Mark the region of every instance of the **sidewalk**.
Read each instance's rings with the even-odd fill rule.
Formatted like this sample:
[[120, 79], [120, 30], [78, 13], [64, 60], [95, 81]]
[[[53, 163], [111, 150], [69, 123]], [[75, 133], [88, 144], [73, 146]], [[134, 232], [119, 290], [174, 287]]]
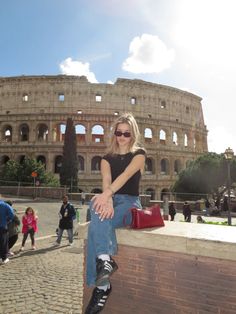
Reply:
[[57, 215], [61, 202], [50, 202], [36, 203], [25, 200], [25, 202], [15, 203], [13, 207], [17, 209], [24, 209], [28, 206], [31, 206], [37, 210], [40, 224], [39, 233], [36, 238], [37, 251], [32, 251], [29, 239], [26, 243], [25, 251], [18, 253], [20, 246], [22, 236], [20, 235], [19, 239], [13, 249], [16, 255], [10, 258], [10, 262], [5, 265], [0, 265], [0, 280], [1, 284], [0, 295], [0, 314], [29, 314], [34, 313], [38, 314], [42, 313], [49, 314], [59, 313], [76, 314], [82, 314], [83, 282], [83, 264], [84, 260], [82, 242], [75, 237], [73, 246], [68, 246], [67, 233], [65, 233], [60, 247], [52, 247], [55, 240], [55, 230], [58, 224], [58, 217]]

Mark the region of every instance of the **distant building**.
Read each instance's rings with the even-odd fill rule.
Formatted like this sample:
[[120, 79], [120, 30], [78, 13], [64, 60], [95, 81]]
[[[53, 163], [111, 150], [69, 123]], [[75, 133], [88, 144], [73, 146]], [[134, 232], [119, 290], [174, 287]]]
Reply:
[[90, 192], [101, 190], [100, 163], [101, 158], [105, 152], [108, 141], [110, 126], [117, 115], [127, 111], [133, 113], [137, 120], [142, 134], [143, 143], [147, 150], [147, 156], [145, 172], [141, 184], [141, 194], [148, 193], [154, 198], [160, 198], [163, 192], [169, 189], [176, 179], [179, 172], [186, 167], [186, 164], [208, 150], [207, 143], [207, 131], [202, 111], [201, 98], [191, 93], [171, 87], [138, 80], [122, 79], [118, 78], [115, 84], [99, 84], [89, 83], [85, 77], [59, 75], [57, 76], [34, 76], [0, 77], [0, 130], [1, 134], [0, 149], [0, 165], [4, 164], [10, 159], [22, 161], [26, 156], [35, 158], [45, 164], [46, 170], [58, 175], [61, 167], [63, 142], [66, 122], [68, 117], [72, 117], [76, 128], [78, 148], [79, 178], [79, 184], [81, 191]]

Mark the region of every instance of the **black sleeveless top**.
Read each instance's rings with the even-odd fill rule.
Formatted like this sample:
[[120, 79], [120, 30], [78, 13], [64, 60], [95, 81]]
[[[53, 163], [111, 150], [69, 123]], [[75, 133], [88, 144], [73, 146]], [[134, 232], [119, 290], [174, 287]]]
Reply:
[[[138, 149], [136, 152], [132, 153], [131, 152], [122, 155], [118, 154], [113, 155], [109, 154], [106, 155], [102, 158], [105, 160], [110, 164], [111, 170], [112, 182], [123, 172], [130, 163], [132, 161], [133, 157], [140, 154], [146, 156], [146, 152], [142, 149]], [[127, 194], [135, 196], [139, 196], [139, 184], [141, 176], [141, 171], [139, 170], [114, 194]]]

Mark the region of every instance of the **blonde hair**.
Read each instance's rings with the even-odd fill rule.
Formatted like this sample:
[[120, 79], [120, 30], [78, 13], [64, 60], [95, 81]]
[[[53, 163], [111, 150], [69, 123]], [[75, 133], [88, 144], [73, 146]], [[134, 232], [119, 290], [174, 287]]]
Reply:
[[117, 129], [119, 124], [125, 123], [129, 125], [130, 127], [131, 138], [130, 142], [129, 149], [130, 152], [134, 152], [139, 149], [141, 148], [140, 139], [140, 132], [136, 121], [132, 113], [124, 113], [114, 121], [111, 127], [111, 131], [110, 144], [108, 147], [107, 152], [109, 154], [118, 154], [119, 152], [119, 148], [116, 137], [114, 133]]

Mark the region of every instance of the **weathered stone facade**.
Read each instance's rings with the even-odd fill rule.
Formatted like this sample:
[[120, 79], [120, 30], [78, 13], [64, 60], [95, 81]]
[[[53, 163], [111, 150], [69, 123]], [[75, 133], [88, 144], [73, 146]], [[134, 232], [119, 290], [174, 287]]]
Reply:
[[45, 163], [46, 169], [54, 173], [59, 173], [61, 162], [65, 124], [68, 117], [72, 117], [76, 128], [78, 146], [79, 178], [80, 189], [86, 192], [91, 192], [97, 189], [101, 189], [100, 162], [108, 143], [110, 126], [116, 116], [127, 111], [133, 113], [139, 125], [144, 146], [147, 150], [146, 170], [141, 183], [141, 193], [152, 193], [153, 197], [160, 198], [163, 190], [170, 188], [180, 170], [186, 167], [186, 163], [207, 151], [207, 131], [204, 121], [201, 103], [201, 98], [191, 93], [167, 86], [146, 82], [141, 80], [117, 79], [116, 84], [93, 84], [88, 82], [86, 77], [82, 77], [58, 75], [59, 76], [25, 76], [0, 78], [0, 162], [2, 166], [9, 159], [20, 160], [26, 156], [33, 157]]

